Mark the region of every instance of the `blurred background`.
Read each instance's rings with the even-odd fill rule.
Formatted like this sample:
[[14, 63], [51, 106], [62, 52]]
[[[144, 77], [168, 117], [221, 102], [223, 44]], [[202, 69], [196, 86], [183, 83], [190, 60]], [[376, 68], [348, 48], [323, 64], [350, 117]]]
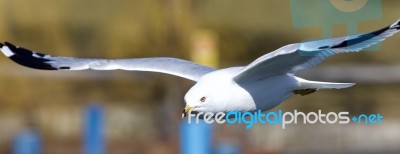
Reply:
[[[400, 1], [384, 0], [283, 0], [279, 1], [273, 0], [204, 0], [200, 1], [190, 0], [56, 0], [0, 0], [0, 39], [26, 48], [53, 55], [94, 58], [130, 58], [167, 56], [191, 60], [213, 67], [222, 68], [248, 64], [260, 56], [287, 44], [313, 39], [327, 38], [372, 31], [388, 25], [400, 18]], [[91, 106], [95, 106], [95, 114], [105, 118], [98, 124], [103, 128], [98, 131], [104, 134], [104, 150], [108, 153], [118, 154], [139, 153], [180, 153], [180, 132], [181, 112], [184, 106], [183, 95], [195, 82], [176, 77], [157, 73], [114, 71], [48, 71], [34, 70], [20, 66], [4, 57], [0, 61], [0, 153], [13, 153], [19, 137], [34, 132], [33, 138], [38, 138], [42, 153], [55, 154], [65, 154], [84, 153], [85, 133], [87, 123], [87, 116]], [[216, 153], [388, 153], [400, 152], [400, 106], [399, 102], [400, 80], [399, 45], [400, 35], [396, 35], [366, 52], [337, 55], [325, 61], [313, 69], [301, 72], [298, 75], [311, 80], [338, 82], [357, 82], [356, 86], [348, 89], [338, 90], [322, 90], [305, 97], [294, 96], [273, 110], [292, 111], [296, 109], [305, 112], [317, 111], [330, 112], [349, 111], [351, 115], [378, 113], [384, 116], [384, 124], [376, 125], [351, 124], [345, 125], [290, 125], [283, 131], [280, 126], [258, 125], [246, 130], [244, 125], [213, 125], [212, 130], [212, 151]]]

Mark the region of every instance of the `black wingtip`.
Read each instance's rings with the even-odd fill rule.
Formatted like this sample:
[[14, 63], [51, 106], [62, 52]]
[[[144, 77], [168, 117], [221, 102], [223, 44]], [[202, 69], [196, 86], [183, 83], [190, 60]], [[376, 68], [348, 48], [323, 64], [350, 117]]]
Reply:
[[1, 48], [5, 45], [3, 43], [0, 43], [0, 48]]
[[11, 43], [6, 41], [7, 42], [4, 42], [5, 47], [6, 46], [13, 47], [15, 48], [15, 45], [11, 44]]
[[398, 20], [397, 21], [393, 26], [394, 26], [395, 29], [396, 27], [396, 30], [400, 30], [400, 19]]
[[3, 42], [5, 43], [0, 45], [5, 46], [7, 46], [12, 53], [13, 51], [13, 54], [9, 56], [10, 59], [19, 64], [27, 67], [44, 70], [56, 70], [58, 69], [54, 67], [47, 63], [45, 63], [51, 60], [43, 58], [41, 58], [45, 55], [41, 54], [35, 53], [33, 51], [20, 47], [18, 47], [8, 42]]

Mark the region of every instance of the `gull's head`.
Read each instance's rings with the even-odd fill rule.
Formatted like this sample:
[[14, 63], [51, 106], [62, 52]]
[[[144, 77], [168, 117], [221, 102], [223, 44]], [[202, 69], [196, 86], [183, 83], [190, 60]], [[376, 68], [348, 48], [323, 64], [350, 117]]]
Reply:
[[188, 111], [197, 112], [214, 112], [220, 108], [219, 105], [223, 105], [217, 101], [220, 99], [217, 92], [212, 88], [214, 87], [209, 87], [203, 84], [197, 84], [194, 86], [186, 93], [185, 98], [186, 106], [183, 111], [182, 116], [183, 117], [184, 117], [190, 112]]
[[249, 97], [246, 92], [235, 83], [231, 80], [217, 75], [221, 74], [211, 74], [201, 80], [197, 83], [186, 93], [185, 98], [186, 106], [183, 111], [182, 117], [185, 117], [191, 110], [192, 113], [207, 112], [217, 113], [218, 112], [227, 112], [232, 111], [236, 109], [241, 108], [241, 104], [245, 104]]

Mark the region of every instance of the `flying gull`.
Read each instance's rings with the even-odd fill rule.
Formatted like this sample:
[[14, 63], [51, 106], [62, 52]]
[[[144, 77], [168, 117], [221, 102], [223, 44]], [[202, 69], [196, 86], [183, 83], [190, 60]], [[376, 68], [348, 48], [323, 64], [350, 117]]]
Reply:
[[203, 112], [228, 112], [236, 110], [241, 111], [269, 110], [280, 104], [284, 100], [295, 94], [303, 95], [307, 95], [321, 89], [338, 89], [351, 87], [355, 83], [340, 83], [311, 81], [295, 76], [295, 73], [300, 70], [310, 68], [320, 63], [327, 58], [335, 54], [349, 52], [358, 52], [364, 49], [380, 42], [398, 32], [400, 28], [400, 20], [393, 24], [382, 29], [373, 32], [357, 35], [292, 44], [284, 46], [272, 52], [265, 54], [246, 66], [242, 66], [219, 69], [212, 68], [181, 59], [161, 57], [151, 58], [117, 59], [92, 59], [65, 57], [52, 56], [32, 51], [12, 44], [7, 42], [1, 45], [1, 50], [4, 55], [17, 63], [27, 67], [46, 70], [83, 70], [87, 69], [98, 70], [115, 70], [144, 71], [165, 73], [185, 78], [197, 82], [185, 95], [186, 108], [183, 111], [183, 117], [190, 111]]

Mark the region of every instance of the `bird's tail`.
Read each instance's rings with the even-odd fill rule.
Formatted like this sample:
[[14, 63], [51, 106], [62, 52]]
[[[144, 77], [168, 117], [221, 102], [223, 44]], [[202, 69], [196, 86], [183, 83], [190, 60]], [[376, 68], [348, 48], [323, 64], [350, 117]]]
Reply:
[[337, 83], [329, 82], [311, 81], [307, 80], [299, 78], [298, 77], [299, 85], [299, 89], [316, 89], [314, 90], [323, 89], [338, 89], [347, 88], [351, 87], [355, 85], [355, 83]]

